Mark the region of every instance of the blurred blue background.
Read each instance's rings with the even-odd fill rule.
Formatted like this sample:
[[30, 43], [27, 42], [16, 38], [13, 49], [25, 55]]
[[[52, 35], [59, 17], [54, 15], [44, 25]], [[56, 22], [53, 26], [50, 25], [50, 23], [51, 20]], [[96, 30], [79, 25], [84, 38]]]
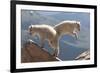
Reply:
[[[81, 31], [79, 33], [79, 39], [77, 40], [74, 38], [68, 35], [61, 36], [63, 37], [60, 40], [59, 47], [60, 45], [60, 51], [59, 58], [64, 61], [67, 60], [75, 60], [75, 58], [83, 52], [90, 49], [90, 15], [89, 13], [81, 12], [66, 12], [56, 11], [58, 12], [54, 11], [43, 11], [27, 10], [21, 10], [21, 45], [23, 48], [23, 44], [27, 42], [26, 41], [29, 39], [33, 39], [32, 40], [39, 44], [40, 42], [38, 37], [37, 36], [33, 37], [28, 34], [27, 30], [29, 26], [29, 25], [34, 24], [32, 25], [39, 24], [45, 24], [49, 25], [54, 26], [62, 21], [67, 20], [71, 20], [80, 21], [81, 25]], [[53, 53], [53, 49], [51, 49], [51, 48], [48, 44], [46, 40], [45, 47], [46, 49], [45, 50], [52, 54]]]

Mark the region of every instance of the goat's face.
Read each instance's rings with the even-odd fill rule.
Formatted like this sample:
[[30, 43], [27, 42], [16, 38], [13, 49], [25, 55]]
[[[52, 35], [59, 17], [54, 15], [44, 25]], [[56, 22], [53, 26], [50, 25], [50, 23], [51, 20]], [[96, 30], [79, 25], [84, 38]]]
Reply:
[[80, 22], [77, 22], [74, 30], [73, 33], [75, 36], [77, 40], [78, 38], [78, 32], [80, 32]]
[[77, 22], [76, 25], [77, 30], [80, 31], [80, 22]]
[[30, 25], [28, 29], [29, 34], [33, 36], [36, 34], [36, 30], [37, 28], [31, 25]]
[[28, 29], [29, 34], [32, 35], [32, 25], [30, 25]]

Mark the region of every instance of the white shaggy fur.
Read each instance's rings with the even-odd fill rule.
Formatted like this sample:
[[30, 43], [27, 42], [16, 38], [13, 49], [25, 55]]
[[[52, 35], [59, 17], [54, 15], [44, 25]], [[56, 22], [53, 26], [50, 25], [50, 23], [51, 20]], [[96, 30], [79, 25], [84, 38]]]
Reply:
[[54, 54], [52, 55], [57, 56], [58, 54], [58, 46], [56, 36], [56, 32], [53, 27], [52, 27], [48, 25], [43, 24], [41, 25], [30, 25], [28, 30], [30, 34], [31, 35], [35, 36], [33, 35], [39, 35], [39, 37], [41, 40], [41, 47], [44, 47], [44, 41], [47, 40], [48, 40], [49, 44], [54, 50]]
[[[63, 21], [61, 22], [55, 26], [54, 27], [55, 31], [56, 29], [56, 39], [55, 37], [56, 42], [54, 43], [58, 44], [55, 46], [57, 47], [56, 52], [57, 57], [59, 53], [59, 38], [60, 40], [61, 36], [66, 35], [66, 34], [71, 35], [76, 37], [77, 40], [78, 36], [78, 32], [80, 31], [80, 22], [78, 21]], [[53, 44], [53, 43], [52, 42], [52, 44]]]
[[68, 34], [76, 37], [77, 40], [78, 36], [79, 35], [77, 35], [80, 30], [80, 22], [78, 21], [62, 21], [62, 22], [58, 24], [53, 28], [56, 30], [58, 38], [59, 37], [61, 37], [63, 35]]
[[63, 35], [68, 34], [76, 37], [77, 39], [78, 37], [77, 33], [80, 31], [80, 22], [76, 21], [64, 21], [60, 23], [55, 26], [54, 28], [48, 25], [42, 24], [44, 25], [30, 25], [28, 30], [30, 34], [34, 36], [34, 35], [38, 34], [41, 39], [41, 47], [44, 47], [44, 41], [47, 40], [48, 40], [49, 44], [54, 50], [54, 54], [53, 55], [57, 57], [59, 53], [59, 38]]

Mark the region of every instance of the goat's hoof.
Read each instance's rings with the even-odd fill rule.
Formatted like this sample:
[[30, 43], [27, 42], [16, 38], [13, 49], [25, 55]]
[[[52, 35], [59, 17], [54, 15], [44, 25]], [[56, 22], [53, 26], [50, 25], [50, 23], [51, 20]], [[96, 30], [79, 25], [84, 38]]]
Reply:
[[51, 55], [54, 57], [58, 57], [59, 56], [55, 54]]

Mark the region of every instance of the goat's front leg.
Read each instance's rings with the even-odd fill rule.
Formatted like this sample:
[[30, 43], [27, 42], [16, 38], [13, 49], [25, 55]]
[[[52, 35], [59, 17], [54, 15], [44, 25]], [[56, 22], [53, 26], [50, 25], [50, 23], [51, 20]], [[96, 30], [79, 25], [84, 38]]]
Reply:
[[77, 41], [78, 37], [78, 33], [77, 30], [74, 29], [74, 31], [72, 33], [75, 37]]
[[73, 33], [74, 37], [75, 35], [76, 41], [78, 38], [78, 34], [77, 33]]
[[44, 38], [41, 38], [40, 47], [43, 48], [44, 48]]

